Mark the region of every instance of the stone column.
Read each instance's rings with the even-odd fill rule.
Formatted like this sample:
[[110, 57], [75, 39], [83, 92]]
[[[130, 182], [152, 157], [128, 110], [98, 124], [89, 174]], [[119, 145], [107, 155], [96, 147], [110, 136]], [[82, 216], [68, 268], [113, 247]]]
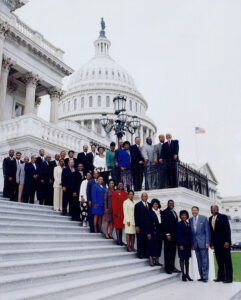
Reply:
[[144, 140], [143, 131], [143, 127], [144, 126], [140, 125], [140, 133], [141, 145], [144, 145]]
[[49, 93], [51, 102], [50, 115], [50, 122], [55, 123], [59, 122], [58, 121], [59, 102], [59, 101], [62, 94], [61, 90], [55, 87], [52, 88], [48, 90]]
[[2, 63], [1, 73], [0, 84], [0, 121], [4, 120], [5, 102], [7, 89], [7, 85], [9, 72], [12, 66], [12, 63], [10, 59], [8, 58], [3, 58]]
[[[0, 18], [0, 66], [2, 65], [3, 55], [3, 50], [5, 37], [9, 30], [9, 25], [5, 22], [3, 22]], [[0, 78], [1, 76], [1, 68], [0, 70]]]
[[41, 103], [41, 99], [42, 101], [41, 97], [36, 97], [35, 100], [35, 105], [34, 106], [35, 110], [35, 114], [37, 115], [38, 109]]
[[95, 131], [95, 120], [93, 118], [91, 121], [91, 130], [94, 131]]
[[26, 89], [26, 95], [24, 111], [24, 115], [30, 114], [34, 113], [35, 109], [35, 100], [36, 88], [39, 81], [39, 77], [38, 76], [33, 74], [34, 73], [28, 73], [25, 75]]

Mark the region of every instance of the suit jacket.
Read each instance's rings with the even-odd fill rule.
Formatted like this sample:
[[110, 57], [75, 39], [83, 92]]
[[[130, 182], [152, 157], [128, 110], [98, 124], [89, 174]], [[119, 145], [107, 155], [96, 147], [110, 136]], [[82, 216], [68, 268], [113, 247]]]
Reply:
[[195, 249], [198, 248], [204, 249], [206, 244], [210, 244], [210, 231], [208, 223], [208, 219], [205, 216], [199, 215], [198, 216], [196, 231], [195, 233], [194, 226], [194, 219], [192, 216], [189, 221], [192, 232], [192, 243]]
[[161, 152], [163, 144], [164, 143], [159, 143], [155, 145], [154, 146], [154, 159], [155, 159], [159, 160], [161, 157]]
[[139, 201], [139, 202], [135, 204], [134, 214], [135, 220], [135, 226], [140, 228], [140, 229], [145, 231], [146, 229], [146, 223], [147, 215], [149, 211], [151, 208], [150, 203], [147, 202], [149, 209], [147, 209], [144, 205], [142, 201]]
[[177, 242], [178, 246], [191, 246], [192, 244], [192, 231], [189, 223], [187, 227], [183, 221], [179, 221], [177, 225]]
[[86, 171], [87, 169], [88, 171], [88, 157], [87, 159], [88, 152], [85, 156], [84, 152], [82, 152], [78, 154], [77, 159], [79, 164], [83, 164]]
[[168, 142], [166, 142], [162, 145], [161, 154], [160, 158], [163, 159], [173, 159], [174, 154], [175, 155], [178, 155], [179, 151], [179, 144], [178, 140], [171, 140], [171, 143], [169, 147]]
[[115, 150], [115, 164], [117, 162], [118, 163], [119, 152], [122, 150], [123, 150], [123, 148], [119, 148]]
[[149, 161], [148, 162], [147, 165], [149, 166], [154, 164], [154, 146], [152, 145], [147, 144], [145, 145], [141, 148], [141, 152], [143, 156], [144, 159]]
[[61, 183], [62, 177], [62, 173], [63, 169], [59, 166], [55, 166], [57, 167], [54, 167], [54, 173], [53, 171], [54, 177], [54, 182], [53, 187], [56, 188], [61, 188], [62, 186], [62, 181]]
[[175, 211], [172, 211], [168, 208], [167, 208], [163, 211], [162, 215], [163, 219], [163, 225], [164, 233], [165, 235], [170, 234], [170, 235], [172, 239], [176, 239], [176, 230], [178, 221], [178, 217]]
[[[74, 167], [77, 168], [78, 164], [79, 163], [77, 158], [73, 158], [74, 162]], [[64, 161], [66, 167], [67, 167], [69, 162], [69, 158], [65, 158]]]
[[[90, 172], [89, 171], [93, 172], [94, 171], [93, 160], [94, 162], [94, 157], [92, 153], [93, 152], [89, 152], [87, 155], [87, 161], [86, 172]], [[98, 153], [94, 154], [97, 155], [98, 155]]]
[[209, 223], [211, 235], [211, 244], [215, 246], [213, 247], [223, 247], [224, 243], [227, 242], [231, 245], [231, 234], [230, 225], [227, 216], [219, 213], [216, 218], [215, 226], [215, 230], [213, 230], [212, 223], [212, 215], [209, 219]]
[[20, 184], [24, 184], [25, 178], [25, 164], [20, 164], [17, 166], [16, 181], [19, 182]]
[[50, 178], [52, 180], [54, 180], [52, 172], [52, 168], [50, 164], [51, 163], [44, 162], [40, 163], [39, 168], [39, 180], [44, 180], [45, 183], [49, 182]]
[[[146, 215], [146, 234], [151, 234], [151, 235], [152, 240], [155, 240], [160, 241], [163, 237], [163, 228], [162, 224], [159, 223], [158, 218], [155, 212], [151, 209], [150, 209]], [[160, 210], [161, 218], [162, 220], [162, 213]]]
[[130, 147], [131, 159], [131, 163], [134, 165], [139, 165], [139, 161], [143, 161], [144, 163], [144, 159], [142, 154], [141, 151], [140, 147], [138, 148], [139, 147], [135, 144]]
[[74, 176], [73, 181], [73, 192], [77, 193], [78, 196], [80, 192], [80, 187], [82, 182], [84, 179], [84, 174], [82, 175], [77, 169], [76, 172], [72, 175], [74, 175], [73, 178]]
[[75, 170], [73, 173], [69, 167], [65, 167], [62, 172], [61, 180], [62, 182], [62, 187], [66, 187], [66, 190], [70, 192], [74, 191], [73, 190], [73, 181]]
[[28, 186], [30, 186], [34, 184], [36, 184], [38, 183], [38, 179], [36, 179], [32, 176], [36, 175], [39, 175], [39, 165], [35, 163], [36, 167], [36, 169], [35, 169], [33, 164], [30, 162], [25, 164], [25, 180], [24, 184]]
[[16, 171], [17, 167], [16, 164], [16, 160], [14, 157], [11, 161], [10, 157], [6, 157], [5, 159], [4, 157], [3, 164], [2, 169], [3, 167], [3, 173], [4, 177], [8, 178], [11, 177], [16, 178]]
[[119, 151], [118, 160], [119, 167], [124, 167], [126, 169], [130, 169], [131, 167], [131, 157], [126, 150], [122, 149], [124, 150]]
[[96, 182], [94, 178], [93, 178], [88, 181], [86, 195], [87, 193], [87, 201], [90, 202], [88, 201], [92, 202], [92, 188], [95, 183], [96, 185]]
[[39, 165], [46, 160], [41, 158], [43, 157], [41, 157], [40, 156], [36, 158], [36, 163]]

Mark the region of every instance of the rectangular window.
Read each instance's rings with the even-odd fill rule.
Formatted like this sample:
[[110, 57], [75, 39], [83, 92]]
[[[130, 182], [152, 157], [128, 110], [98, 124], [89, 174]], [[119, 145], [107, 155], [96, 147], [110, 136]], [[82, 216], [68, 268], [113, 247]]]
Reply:
[[77, 108], [77, 99], [74, 99], [74, 110], [78, 109]]
[[92, 107], [93, 105], [93, 97], [91, 96], [89, 96], [89, 107]]
[[82, 97], [81, 100], [81, 108], [84, 108], [84, 97]]
[[129, 103], [129, 108], [131, 112], [132, 110], [132, 100], [130, 100]]
[[68, 101], [68, 111], [70, 111], [70, 101]]
[[98, 96], [98, 107], [101, 107], [101, 96]]
[[135, 110], [137, 113], [138, 109], [138, 105], [139, 104], [135, 103]]
[[110, 97], [108, 96], [106, 96], [106, 107], [110, 107]]

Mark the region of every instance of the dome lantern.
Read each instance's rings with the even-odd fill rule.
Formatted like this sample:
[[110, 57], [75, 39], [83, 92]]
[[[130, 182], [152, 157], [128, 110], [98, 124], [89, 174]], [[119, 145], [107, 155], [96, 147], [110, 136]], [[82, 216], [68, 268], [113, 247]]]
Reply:
[[96, 51], [96, 56], [109, 56], [109, 49], [111, 45], [111, 42], [106, 38], [105, 31], [105, 23], [103, 18], [101, 18], [101, 30], [99, 36], [99, 37], [94, 43], [94, 44]]

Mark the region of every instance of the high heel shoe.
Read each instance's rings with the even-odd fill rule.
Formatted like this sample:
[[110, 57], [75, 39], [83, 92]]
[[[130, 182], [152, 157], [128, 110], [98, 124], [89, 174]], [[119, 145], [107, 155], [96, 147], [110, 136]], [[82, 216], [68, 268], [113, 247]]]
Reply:
[[182, 281], [187, 281], [186, 277], [187, 276], [183, 274], [182, 277]]
[[191, 279], [189, 275], [186, 275], [186, 279], [189, 281], [193, 281], [193, 279]]

